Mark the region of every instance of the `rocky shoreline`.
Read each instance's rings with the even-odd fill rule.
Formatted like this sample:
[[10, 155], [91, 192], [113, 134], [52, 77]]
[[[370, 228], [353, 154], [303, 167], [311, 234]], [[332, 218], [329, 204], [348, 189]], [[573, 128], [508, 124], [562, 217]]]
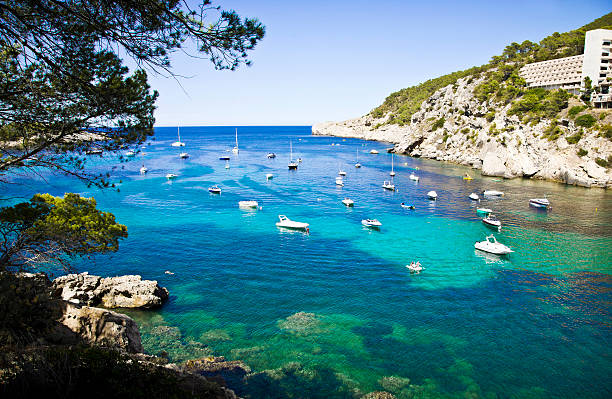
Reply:
[[[480, 170], [483, 176], [496, 176], [510, 179], [520, 177], [548, 180], [577, 186], [608, 188], [612, 187], [612, 169], [598, 165], [597, 159], [607, 160], [612, 154], [612, 142], [593, 129], [584, 129], [576, 125], [568, 115], [568, 109], [562, 111], [560, 122], [560, 135], [552, 141], [546, 133], [552, 122], [546, 119], [536, 123], [522, 123], [518, 116], [508, 114], [511, 105], [501, 107], [477, 101], [472, 92], [482, 79], [462, 78], [456, 84], [447, 86], [437, 91], [425, 101], [413, 116], [409, 125], [386, 124], [388, 116], [378, 119], [369, 114], [342, 122], [326, 122], [313, 125], [311, 134], [355, 138], [393, 143], [395, 153], [456, 163]], [[597, 110], [601, 123], [612, 124], [612, 112], [608, 110]], [[579, 136], [577, 142], [567, 138]], [[580, 149], [587, 154], [579, 155]], [[571, 99], [569, 109], [573, 104]]]

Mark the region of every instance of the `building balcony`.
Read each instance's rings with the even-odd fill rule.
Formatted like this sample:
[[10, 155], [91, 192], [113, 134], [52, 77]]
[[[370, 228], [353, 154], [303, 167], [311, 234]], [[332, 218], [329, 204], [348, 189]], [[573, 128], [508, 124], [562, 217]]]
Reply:
[[612, 94], [600, 94], [594, 93], [592, 96], [592, 100], [594, 103], [603, 102], [611, 102], [612, 100]]

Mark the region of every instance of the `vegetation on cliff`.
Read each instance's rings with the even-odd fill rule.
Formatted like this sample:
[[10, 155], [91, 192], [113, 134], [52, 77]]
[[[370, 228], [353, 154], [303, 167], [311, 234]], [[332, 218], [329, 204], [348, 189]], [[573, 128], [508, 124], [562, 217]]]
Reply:
[[[564, 99], [568, 94], [557, 91], [546, 93], [535, 92], [525, 87], [525, 82], [519, 75], [518, 71], [524, 64], [582, 54], [585, 34], [589, 30], [603, 28], [612, 29], [612, 13], [609, 13], [578, 29], [563, 33], [556, 32], [536, 43], [527, 40], [521, 43], [512, 43], [505, 48], [501, 55], [493, 56], [488, 64], [448, 74], [390, 94], [380, 106], [370, 112], [373, 117], [380, 118], [388, 115], [387, 123], [393, 123], [401, 125], [410, 124], [412, 115], [421, 107], [421, 103], [442, 87], [455, 84], [459, 78], [476, 79], [482, 77], [483, 81], [474, 89], [474, 94], [479, 101], [506, 105], [523, 96], [521, 103], [514, 108], [514, 113], [522, 115], [528, 114], [532, 118], [552, 117], [565, 107], [558, 107], [566, 103]], [[535, 97], [547, 103], [544, 107], [537, 106], [534, 102]]]

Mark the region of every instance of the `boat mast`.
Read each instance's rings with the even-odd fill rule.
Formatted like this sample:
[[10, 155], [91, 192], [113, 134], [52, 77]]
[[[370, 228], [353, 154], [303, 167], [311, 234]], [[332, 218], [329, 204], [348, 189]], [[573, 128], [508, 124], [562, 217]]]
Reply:
[[236, 139], [236, 148], [238, 148], [238, 144], [237, 133], [237, 127], [235, 131], [236, 137], [235, 135]]
[[290, 159], [291, 163], [293, 161], [292, 152], [292, 142], [290, 139]]
[[393, 152], [392, 154], [392, 173], [393, 171]]

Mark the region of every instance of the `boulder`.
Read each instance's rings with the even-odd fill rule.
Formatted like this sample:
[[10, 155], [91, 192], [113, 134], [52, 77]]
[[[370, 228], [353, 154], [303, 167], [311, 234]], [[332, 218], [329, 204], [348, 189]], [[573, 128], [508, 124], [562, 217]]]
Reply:
[[503, 162], [496, 153], [492, 152], [487, 152], [483, 158], [482, 171], [482, 175], [487, 176], [504, 176], [506, 172], [506, 168]]
[[104, 309], [80, 305], [68, 302], [63, 302], [63, 314], [59, 321], [64, 326], [74, 333], [82, 340], [88, 343], [115, 348], [132, 353], [139, 353], [143, 351], [140, 334], [137, 324], [129, 317], [123, 314]]
[[144, 280], [138, 275], [132, 275], [104, 278], [97, 276], [92, 276], [87, 273], [81, 273], [59, 277], [53, 281], [53, 286], [57, 294], [63, 299], [72, 303], [93, 306], [100, 305], [109, 308], [152, 308], [161, 306], [168, 298], [169, 294], [167, 289], [158, 285], [157, 281], [151, 280]]

